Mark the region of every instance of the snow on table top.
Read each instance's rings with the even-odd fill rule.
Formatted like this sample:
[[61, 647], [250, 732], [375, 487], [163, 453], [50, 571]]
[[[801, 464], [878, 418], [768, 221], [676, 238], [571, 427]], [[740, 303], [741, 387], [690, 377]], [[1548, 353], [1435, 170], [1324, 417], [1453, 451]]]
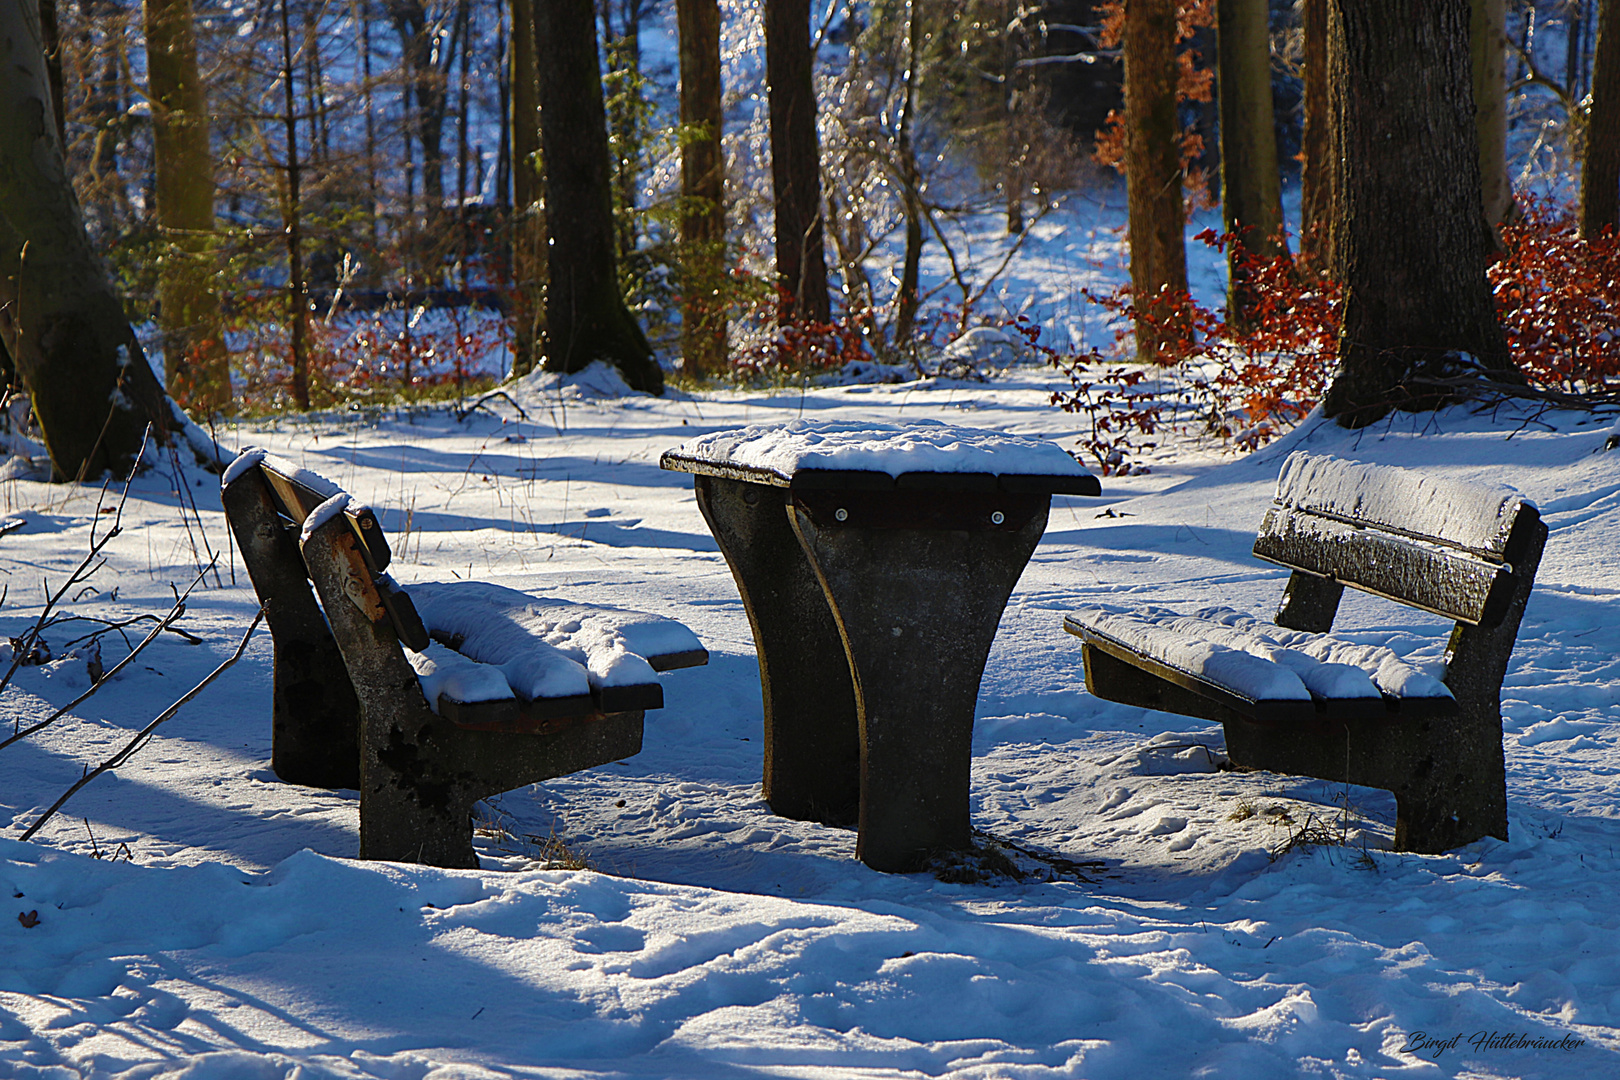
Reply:
[[785, 423], [756, 425], [705, 435], [667, 451], [666, 459], [696, 461], [763, 471], [786, 480], [805, 469], [880, 472], [895, 476], [910, 472], [959, 473], [989, 473], [999, 475], [1090, 476], [1089, 471], [1056, 444], [1044, 438], [924, 421], [903, 424], [799, 419]]
[[1222, 607], [1202, 609], [1193, 617], [1162, 609], [1146, 609], [1130, 612], [1092, 606], [1074, 612], [1073, 619], [1153, 659], [1213, 683], [1249, 700], [1378, 698], [1385, 694], [1403, 698], [1448, 698], [1453, 696], [1440, 680], [1405, 663], [1392, 650], [1264, 624], [1244, 613]]
[[481, 662], [500, 666], [514, 689], [527, 698], [567, 696], [597, 688], [656, 682], [656, 674], [646, 658], [703, 649], [693, 631], [675, 620], [651, 614], [535, 596], [500, 586], [477, 582], [412, 584], [408, 591], [426, 627], [435, 638], [456, 640], [457, 651]]
[[1534, 505], [1507, 486], [1478, 484], [1438, 478], [1415, 470], [1356, 462], [1331, 456], [1296, 452], [1288, 458], [1278, 478], [1276, 499], [1280, 504], [1314, 512], [1396, 526], [1410, 532], [1420, 532], [1467, 549], [1499, 554], [1503, 548], [1520, 504]]

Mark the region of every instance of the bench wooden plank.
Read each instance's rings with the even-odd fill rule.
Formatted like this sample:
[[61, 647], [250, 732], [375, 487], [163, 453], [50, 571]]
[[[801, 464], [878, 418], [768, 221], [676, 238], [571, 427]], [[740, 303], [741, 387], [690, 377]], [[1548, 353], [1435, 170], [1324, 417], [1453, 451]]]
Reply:
[[1393, 533], [1345, 523], [1274, 505], [1268, 509], [1252, 551], [1256, 557], [1472, 625], [1490, 625], [1500, 620], [1514, 589], [1513, 567], [1492, 562], [1457, 549], [1413, 540]]
[[[1453, 697], [1395, 693], [1398, 688], [1415, 689], [1413, 673], [1377, 660], [1382, 699], [1317, 695], [1309, 705], [1263, 700], [1202, 670], [1201, 654], [1138, 632], [1108, 634], [1109, 620], [1066, 617], [1065, 628], [1081, 637], [1088, 690], [1108, 700], [1222, 722], [1232, 763], [1388, 789], [1396, 798], [1395, 849], [1435, 853], [1489, 836], [1507, 838], [1507, 808], [1500, 708], [1500, 689], [1549, 530], [1533, 505], [1506, 488], [1441, 481], [1411, 471], [1295, 453], [1286, 464], [1254, 545], [1255, 555], [1294, 570], [1275, 620], [1284, 629], [1262, 633], [1266, 641], [1338, 663], [1338, 657], [1369, 670], [1375, 656], [1358, 657], [1328, 637], [1345, 585], [1452, 619], [1456, 624], [1447, 647], [1444, 686]], [[1226, 628], [1254, 624], [1236, 613], [1211, 630], [1208, 644], [1234, 643]]]

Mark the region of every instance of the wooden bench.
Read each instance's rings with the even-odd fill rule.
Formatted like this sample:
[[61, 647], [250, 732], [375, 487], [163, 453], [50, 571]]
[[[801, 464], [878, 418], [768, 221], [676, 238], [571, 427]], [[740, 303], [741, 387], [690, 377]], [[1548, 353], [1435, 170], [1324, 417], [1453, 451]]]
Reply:
[[658, 616], [538, 597], [475, 581], [419, 585], [406, 592], [386, 574], [391, 551], [375, 514], [325, 478], [252, 448], [243, 452], [223, 476], [221, 501], [272, 633], [274, 654], [273, 769], [282, 780], [312, 786], [360, 789], [360, 857], [476, 868], [471, 819], [473, 803], [492, 794], [632, 756], [640, 750], [645, 710], [663, 706], [656, 672], [706, 663], [707, 653], [686, 626]]
[[[1065, 628], [1082, 639], [1087, 688], [1106, 700], [1220, 721], [1233, 764], [1388, 789], [1396, 796], [1395, 849], [1437, 853], [1488, 836], [1508, 837], [1499, 691], [1548, 533], [1535, 507], [1508, 489], [1434, 479], [1414, 471], [1297, 453], [1286, 461], [1253, 549], [1256, 556], [1293, 570], [1273, 627], [1222, 608], [1189, 618], [1157, 609], [1134, 613], [1095, 608], [1066, 616]], [[1439, 678], [1406, 665], [1388, 649], [1355, 644], [1328, 634], [1345, 585], [1455, 620]]]

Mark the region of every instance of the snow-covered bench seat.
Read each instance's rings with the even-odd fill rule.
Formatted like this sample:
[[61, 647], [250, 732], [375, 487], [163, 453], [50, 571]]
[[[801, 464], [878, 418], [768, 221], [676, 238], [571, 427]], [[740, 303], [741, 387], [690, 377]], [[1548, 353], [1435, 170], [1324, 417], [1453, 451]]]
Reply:
[[325, 478], [257, 449], [242, 452], [223, 477], [223, 505], [271, 630], [274, 648], [273, 769], [283, 780], [315, 786], [360, 788], [361, 857], [476, 867], [471, 824], [472, 803], [492, 794], [628, 757], [640, 750], [645, 710], [663, 706], [657, 672], [707, 663], [707, 653], [693, 633], [675, 619], [533, 595], [470, 580], [400, 588], [386, 573], [391, 554], [376, 515]]
[[[1273, 626], [1229, 609], [1208, 609], [1191, 616], [1161, 609], [1086, 608], [1066, 616], [1065, 628], [1081, 638], [1088, 690], [1108, 700], [1220, 721], [1233, 764], [1390, 789], [1397, 799], [1396, 849], [1436, 853], [1490, 835], [1507, 838], [1506, 800], [1499, 691], [1548, 532], [1534, 506], [1507, 488], [1435, 479], [1419, 472], [1300, 453], [1288, 457], [1254, 545], [1254, 555], [1293, 570]], [[1407, 664], [1389, 649], [1344, 640], [1329, 634], [1345, 585], [1456, 621], [1440, 671], [1428, 672]]]

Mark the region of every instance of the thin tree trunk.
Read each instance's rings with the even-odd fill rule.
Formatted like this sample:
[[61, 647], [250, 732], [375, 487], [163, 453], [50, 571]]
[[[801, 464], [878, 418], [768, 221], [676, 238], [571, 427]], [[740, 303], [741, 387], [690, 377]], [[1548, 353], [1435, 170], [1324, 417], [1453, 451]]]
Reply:
[[301, 167], [299, 156], [293, 53], [288, 6], [291, 0], [281, 0], [280, 15], [286, 168], [285, 205], [283, 209], [284, 233], [288, 260], [287, 311], [290, 338], [291, 390], [297, 407], [306, 411], [311, 405], [308, 363], [307, 326], [308, 300], [303, 264], [302, 241]]
[[39, 0], [39, 11], [53, 106], [59, 139], [63, 147], [67, 147], [65, 102], [63, 84], [63, 59], [56, 0]]
[[[921, 30], [921, 2], [913, 0], [908, 4], [907, 37], [907, 57], [902, 104], [896, 127], [896, 145], [905, 229], [905, 242], [901, 276], [896, 303], [895, 345], [904, 350], [912, 344], [919, 301], [920, 256], [924, 240], [919, 172], [913, 142]], [[1011, 227], [1013, 192], [1009, 189], [1009, 232]]]
[[1600, 0], [1591, 87], [1591, 103], [1588, 111], [1580, 197], [1580, 234], [1587, 239], [1596, 239], [1605, 228], [1620, 230], [1620, 0]]
[[[362, 68], [362, 97], [365, 113], [365, 128], [364, 163], [368, 196], [366, 215], [368, 240], [374, 245], [380, 245], [377, 228], [380, 208], [376, 147], [377, 143], [375, 122], [369, 4], [364, 0], [355, 0], [353, 10], [359, 27]], [[380, 281], [376, 266], [368, 266], [368, 276]], [[376, 259], [367, 259], [368, 263], [375, 263]]]
[[611, 202], [611, 177], [592, 0], [537, 0], [535, 10], [539, 55], [539, 93], [549, 241], [549, 275], [546, 309], [546, 370], [574, 373], [598, 358], [618, 365], [631, 388], [661, 394], [662, 374], [644, 334], [620, 295], [615, 265], [615, 235]]
[[821, 207], [820, 165], [816, 121], [817, 110], [809, 32], [809, 0], [765, 0], [763, 7], [775, 219], [775, 249], [780, 325], [788, 326], [798, 322], [829, 323], [830, 301], [827, 287]]
[[1124, 43], [1126, 163], [1132, 292], [1137, 314], [1135, 331], [1138, 357], [1147, 362], [1168, 359], [1183, 331], [1187, 285], [1184, 238], [1186, 222], [1177, 112], [1176, 0], [1126, 0]]
[[1250, 271], [1253, 258], [1269, 260], [1287, 252], [1281, 236], [1283, 222], [1270, 73], [1268, 0], [1218, 0], [1218, 43], [1221, 170], [1224, 229], [1231, 235], [1227, 250], [1229, 275], [1228, 316], [1238, 327], [1249, 323], [1258, 300]]
[[611, 141], [617, 147], [612, 153], [615, 224], [618, 238], [618, 256], [621, 261], [629, 259], [636, 251], [637, 235], [635, 215], [638, 202], [638, 187], [642, 164], [642, 122], [638, 109], [640, 89], [639, 8], [637, 0], [622, 0], [622, 24], [616, 34], [611, 21], [612, 1], [602, 4], [601, 18], [608, 65], [615, 77], [612, 84], [616, 91], [605, 102]]
[[1002, 26], [1002, 60], [1001, 85], [1006, 154], [1007, 158], [1003, 179], [1006, 210], [1006, 226], [1008, 235], [1019, 235], [1024, 229], [1024, 194], [1025, 186], [1024, 165], [1029, 151], [1018, 121], [1020, 101], [1020, 70], [1017, 65], [1017, 50], [1014, 43], [1015, 23], [1019, 14], [1018, 0], [1004, 0], [1000, 14]]
[[510, 0], [512, 22], [511, 73], [512, 186], [513, 190], [512, 251], [514, 286], [514, 321], [513, 376], [521, 376], [533, 371], [543, 330], [543, 287], [545, 279], [545, 209], [539, 198], [540, 127], [533, 0]]
[[1581, 99], [1583, 36], [1585, 25], [1585, 11], [1584, 0], [1565, 0], [1566, 16], [1565, 30], [1566, 44], [1566, 72], [1565, 87], [1571, 99], [1577, 101]]
[[67, 174], [53, 106], [36, 0], [0, 2], [0, 50], [8, 59], [0, 68], [0, 335], [28, 391], [58, 481], [100, 476], [103, 471], [127, 472], [140, 451], [148, 422], [161, 432], [176, 426], [171, 407], [128, 323], [105, 270], [91, 248], [84, 219]]
[[1506, 155], [1507, 136], [1505, 0], [1471, 0], [1470, 37], [1472, 84], [1482, 182], [1482, 200], [1485, 217], [1499, 246], [1498, 229], [1511, 217], [1513, 202]]
[[1334, 143], [1328, 88], [1327, 41], [1327, 0], [1303, 0], [1304, 73], [1303, 78], [1304, 123], [1302, 141], [1300, 266], [1308, 272], [1319, 273], [1333, 266], [1331, 220], [1333, 203]]
[[676, 0], [680, 59], [680, 120], [683, 128], [682, 141], [682, 350], [685, 369], [699, 378], [722, 371], [726, 364], [727, 306], [726, 285], [722, 81], [720, 42], [721, 19], [717, 0]]
[[435, 235], [444, 205], [442, 134], [448, 106], [447, 74], [453, 59], [453, 50], [444, 50], [443, 69], [434, 61], [438, 53], [434, 46], [438, 29], [421, 0], [390, 0], [392, 17], [400, 38], [408, 88], [415, 105], [414, 114], [407, 110], [407, 116], [414, 118], [415, 135], [421, 151], [421, 188], [429, 235]]
[[226, 409], [232, 402], [228, 353], [225, 348], [218, 297], [213, 284], [214, 174], [205, 88], [200, 77], [191, 0], [146, 0], [144, 8], [149, 88], [153, 114], [157, 217], [167, 250], [159, 271], [160, 319], [168, 390], [178, 401], [210, 411]]
[[1324, 402], [1324, 411], [1349, 428], [1371, 423], [1394, 407], [1435, 407], [1442, 399], [1410, 386], [1414, 376], [1447, 374], [1469, 365], [1462, 353], [1498, 377], [1515, 378], [1485, 275], [1490, 239], [1484, 220], [1471, 88], [1468, 0], [1330, 0], [1329, 57], [1335, 124], [1341, 141], [1334, 222], [1335, 277], [1345, 289], [1337, 374]]

